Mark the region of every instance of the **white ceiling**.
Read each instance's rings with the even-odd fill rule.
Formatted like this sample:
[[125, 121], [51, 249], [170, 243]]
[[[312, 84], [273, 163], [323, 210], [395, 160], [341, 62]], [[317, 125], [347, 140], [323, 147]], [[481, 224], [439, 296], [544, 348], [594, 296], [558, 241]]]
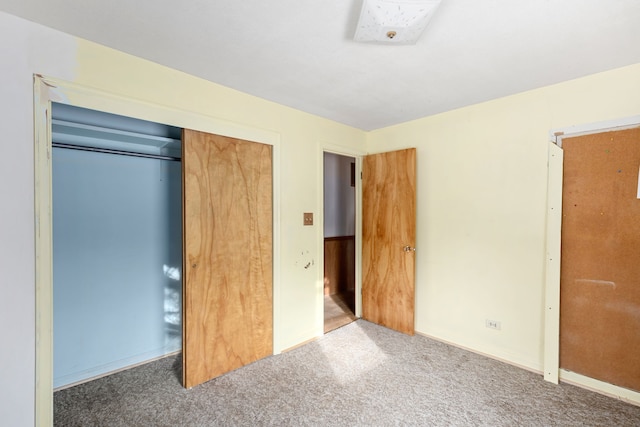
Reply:
[[362, 0], [21, 0], [0, 0], [1, 10], [247, 93], [365, 130], [371, 130], [602, 71], [640, 62], [640, 0], [443, 0], [422, 37], [415, 45], [381, 45], [355, 43], [353, 37]]

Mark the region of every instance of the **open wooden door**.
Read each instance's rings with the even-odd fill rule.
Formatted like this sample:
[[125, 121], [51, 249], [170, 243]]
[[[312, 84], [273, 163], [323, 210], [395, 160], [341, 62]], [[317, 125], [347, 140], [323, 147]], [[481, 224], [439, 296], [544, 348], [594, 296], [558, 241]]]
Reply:
[[362, 306], [364, 319], [410, 335], [414, 335], [415, 243], [416, 199], [416, 149], [412, 148], [403, 150], [366, 156], [363, 165], [362, 286]]
[[272, 354], [272, 146], [188, 130], [183, 130], [184, 278], [183, 287], [183, 385], [189, 388], [247, 364]]

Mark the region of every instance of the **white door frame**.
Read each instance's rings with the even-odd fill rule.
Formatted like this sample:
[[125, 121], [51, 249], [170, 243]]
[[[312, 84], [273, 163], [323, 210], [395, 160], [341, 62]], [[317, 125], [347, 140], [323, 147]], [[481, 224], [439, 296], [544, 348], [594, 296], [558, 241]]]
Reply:
[[362, 231], [362, 183], [361, 179], [362, 159], [367, 153], [363, 151], [344, 147], [324, 141], [318, 141], [318, 207], [319, 205], [317, 236], [318, 245], [317, 250], [319, 262], [316, 295], [316, 335], [321, 337], [324, 333], [324, 168], [323, 161], [325, 152], [354, 158], [356, 179], [355, 193], [355, 314], [356, 318], [362, 316], [362, 307], [361, 288], [362, 284], [361, 275]]
[[280, 133], [239, 124], [193, 112], [114, 95], [58, 79], [34, 75], [35, 205], [35, 281], [36, 314], [35, 377], [35, 424], [39, 426], [53, 425], [53, 336], [52, 216], [51, 139], [51, 102], [57, 102], [161, 123], [183, 128], [187, 128], [267, 144], [273, 146], [273, 340], [273, 351], [275, 355], [282, 351], [280, 339], [280, 179]]
[[562, 139], [566, 137], [573, 137], [582, 135], [640, 127], [640, 115], [616, 120], [594, 123], [555, 129], [549, 132], [548, 153], [548, 180], [546, 234], [546, 260], [544, 334], [544, 354], [543, 367], [545, 380], [558, 384], [560, 380], [635, 403], [640, 405], [640, 393], [561, 369], [559, 365], [560, 343], [560, 275], [561, 253], [562, 198], [563, 182], [563, 160]]

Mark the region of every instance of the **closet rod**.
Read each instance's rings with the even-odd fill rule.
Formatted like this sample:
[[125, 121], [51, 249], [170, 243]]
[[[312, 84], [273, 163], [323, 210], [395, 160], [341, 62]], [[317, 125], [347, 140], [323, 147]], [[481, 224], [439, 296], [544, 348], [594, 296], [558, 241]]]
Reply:
[[134, 157], [138, 157], [162, 160], [177, 161], [181, 161], [181, 158], [177, 157], [160, 155], [131, 152], [120, 150], [93, 147], [81, 146], [63, 143], [53, 142], [51, 147], [70, 149], [83, 151], [96, 152], [110, 154], [122, 155]]

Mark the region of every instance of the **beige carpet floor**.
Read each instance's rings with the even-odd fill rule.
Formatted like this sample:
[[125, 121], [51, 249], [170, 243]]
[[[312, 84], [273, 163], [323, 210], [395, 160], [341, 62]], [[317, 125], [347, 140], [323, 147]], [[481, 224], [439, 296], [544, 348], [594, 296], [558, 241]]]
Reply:
[[407, 336], [362, 320], [357, 320], [292, 351], [266, 358], [188, 390], [182, 388], [179, 381], [181, 363], [179, 357], [168, 358], [54, 393], [54, 419], [57, 426], [417, 426], [640, 426], [640, 407], [566, 384], [555, 385], [544, 381], [542, 375], [525, 370], [420, 336]]

